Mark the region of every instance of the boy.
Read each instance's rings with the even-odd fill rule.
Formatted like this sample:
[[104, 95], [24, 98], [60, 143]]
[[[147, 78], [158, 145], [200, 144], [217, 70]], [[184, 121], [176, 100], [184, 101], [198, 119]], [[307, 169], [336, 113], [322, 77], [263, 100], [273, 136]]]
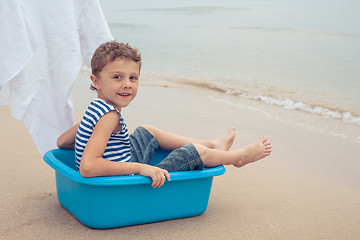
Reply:
[[[208, 141], [193, 139], [166, 132], [149, 125], [143, 125], [139, 127], [129, 136], [126, 124], [121, 114], [122, 108], [127, 107], [135, 97], [137, 93], [141, 66], [141, 56], [136, 49], [132, 49], [129, 45], [112, 41], [100, 45], [96, 50], [91, 61], [92, 73], [90, 77], [92, 84], [90, 88], [97, 91], [98, 97], [91, 102], [81, 122], [62, 134], [58, 139], [58, 148], [75, 148], [76, 166], [82, 176], [87, 177], [118, 175], [138, 174], [152, 178], [154, 188], [162, 186], [166, 179], [170, 181], [169, 171], [200, 170], [204, 167], [212, 167], [220, 165], [232, 165], [240, 167], [268, 156], [271, 152], [271, 145], [267, 138], [263, 137], [253, 144], [238, 150], [229, 152], [235, 137], [235, 132], [233, 127], [223, 136], [217, 139]], [[160, 148], [173, 151], [156, 166], [149, 165], [155, 151]]]

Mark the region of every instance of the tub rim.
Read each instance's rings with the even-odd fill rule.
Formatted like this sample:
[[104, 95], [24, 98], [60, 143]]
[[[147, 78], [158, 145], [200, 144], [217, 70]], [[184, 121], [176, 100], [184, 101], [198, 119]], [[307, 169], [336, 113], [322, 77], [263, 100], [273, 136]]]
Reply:
[[[45, 153], [43, 157], [44, 161], [56, 171], [60, 173], [66, 177], [76, 182], [88, 185], [99, 186], [120, 186], [129, 185], [150, 184], [152, 183], [151, 178], [139, 175], [121, 176], [111, 176], [84, 178], [79, 172], [68, 166], [57, 158], [54, 153], [61, 151], [75, 151], [73, 150], [58, 149], [54, 149]], [[212, 168], [204, 168], [204, 170], [198, 170], [178, 172], [170, 172], [170, 182], [177, 181], [190, 180], [211, 177], [218, 176], [224, 174], [226, 170], [223, 165]]]

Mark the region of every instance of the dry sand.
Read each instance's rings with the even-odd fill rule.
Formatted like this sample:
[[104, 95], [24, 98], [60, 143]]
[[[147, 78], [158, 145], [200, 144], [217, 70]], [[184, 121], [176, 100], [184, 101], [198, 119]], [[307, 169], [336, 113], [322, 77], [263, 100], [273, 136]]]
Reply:
[[172, 88], [142, 87], [137, 98], [130, 108], [124, 110], [123, 114], [129, 126], [136, 126], [142, 123], [153, 124], [163, 129], [199, 138], [214, 138], [224, 133], [232, 125], [236, 127], [237, 135], [233, 149], [251, 143], [263, 135], [267, 135], [273, 143], [273, 154], [266, 159], [239, 169], [228, 167], [224, 175], [215, 177], [208, 207], [203, 216], [108, 230], [94, 230], [83, 225], [61, 206], [57, 199], [54, 172], [42, 159], [22, 122], [11, 117], [8, 107], [0, 107], [1, 156], [0, 183], [1, 194], [0, 205], [0, 239], [360, 239], [360, 186], [358, 174], [359, 145], [334, 136], [330, 136], [283, 122], [276, 121], [245, 109], [241, 110], [210, 101], [206, 93], [193, 90], [186, 91]]

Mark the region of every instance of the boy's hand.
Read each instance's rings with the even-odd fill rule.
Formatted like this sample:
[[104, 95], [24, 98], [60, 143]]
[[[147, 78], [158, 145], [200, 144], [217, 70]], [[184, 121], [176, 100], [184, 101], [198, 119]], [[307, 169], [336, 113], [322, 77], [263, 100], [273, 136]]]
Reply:
[[164, 183], [166, 178], [169, 182], [170, 180], [170, 176], [168, 172], [168, 171], [165, 170], [160, 168], [144, 164], [140, 164], [143, 166], [141, 166], [139, 174], [143, 176], [149, 177], [153, 180], [152, 187], [156, 188], [157, 187], [161, 187]]

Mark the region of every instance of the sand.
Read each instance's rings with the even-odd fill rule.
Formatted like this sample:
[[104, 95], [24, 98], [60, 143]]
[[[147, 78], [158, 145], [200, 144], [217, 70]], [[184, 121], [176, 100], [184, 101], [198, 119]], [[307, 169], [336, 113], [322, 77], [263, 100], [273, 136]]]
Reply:
[[[235, 126], [237, 135], [232, 150], [251, 143], [264, 135], [268, 136], [273, 145], [273, 152], [270, 157], [239, 169], [226, 167], [227, 171], [223, 176], [215, 177], [207, 210], [202, 216], [107, 230], [94, 230], [83, 225], [61, 206], [57, 199], [54, 172], [42, 159], [22, 122], [11, 117], [8, 107], [0, 107], [1, 156], [0, 183], [1, 196], [0, 201], [0, 239], [360, 239], [360, 233], [360, 183], [358, 175], [359, 165], [357, 161], [359, 154], [359, 144], [350, 142], [335, 136], [331, 136], [284, 122], [274, 120], [259, 113], [244, 109], [234, 111], [233, 107], [210, 101], [207, 92], [192, 89], [184, 90], [180, 89], [144, 86], [140, 89], [138, 97], [128, 109], [124, 109], [123, 114], [130, 128], [143, 123], [153, 124], [163, 129], [198, 138], [215, 138], [225, 133], [230, 126]], [[82, 114], [77, 111], [76, 119]]]

